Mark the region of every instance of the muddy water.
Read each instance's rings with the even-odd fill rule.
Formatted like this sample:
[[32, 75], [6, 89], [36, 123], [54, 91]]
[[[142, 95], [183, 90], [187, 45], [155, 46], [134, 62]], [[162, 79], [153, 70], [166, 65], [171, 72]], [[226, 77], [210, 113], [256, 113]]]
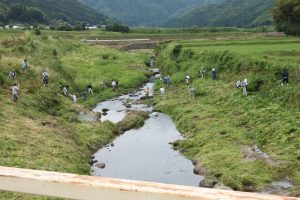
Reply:
[[[173, 150], [170, 143], [182, 138], [171, 118], [165, 114], [159, 113], [151, 113], [150, 117], [142, 128], [128, 131], [113, 141], [113, 144], [101, 149], [94, 155], [96, 160], [101, 163], [105, 163], [105, 168], [101, 169], [92, 165], [92, 174], [98, 176], [126, 179], [157, 182], [164, 183], [197, 186], [203, 177], [193, 174], [194, 167], [191, 161], [185, 158], [177, 151]], [[96, 112], [105, 109], [109, 109], [106, 116], [102, 118], [103, 121], [108, 120], [115, 123], [122, 120], [125, 116], [128, 110], [139, 110], [152, 112], [152, 108], [142, 104], [139, 104], [138, 99], [144, 95], [143, 90], [141, 90], [133, 95], [124, 95], [112, 100], [100, 103], [94, 110]], [[144, 86], [150, 88], [150, 97], [153, 92], [153, 84], [150, 83]]]

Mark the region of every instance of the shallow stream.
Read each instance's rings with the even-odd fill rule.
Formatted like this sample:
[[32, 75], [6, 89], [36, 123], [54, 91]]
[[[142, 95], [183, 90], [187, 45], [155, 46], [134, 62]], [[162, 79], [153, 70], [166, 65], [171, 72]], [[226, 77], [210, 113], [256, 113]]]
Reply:
[[182, 138], [174, 123], [170, 117], [162, 113], [152, 112], [152, 107], [139, 103], [139, 99], [144, 96], [143, 89], [149, 87], [151, 97], [153, 94], [153, 83], [148, 83], [140, 90], [134, 94], [124, 95], [114, 99], [100, 103], [93, 111], [98, 112], [108, 109], [107, 114], [101, 118], [101, 121], [109, 120], [114, 123], [121, 121], [129, 110], [146, 111], [151, 112], [150, 117], [142, 128], [134, 130], [130, 130], [114, 140], [112, 144], [100, 149], [94, 156], [98, 163], [105, 163], [105, 168], [98, 168], [95, 163], [92, 167], [92, 174], [98, 176], [135, 180], [147, 181], [174, 184], [194, 186], [198, 186], [203, 177], [193, 174], [194, 167], [191, 161], [182, 156], [178, 151], [173, 150], [171, 143]]

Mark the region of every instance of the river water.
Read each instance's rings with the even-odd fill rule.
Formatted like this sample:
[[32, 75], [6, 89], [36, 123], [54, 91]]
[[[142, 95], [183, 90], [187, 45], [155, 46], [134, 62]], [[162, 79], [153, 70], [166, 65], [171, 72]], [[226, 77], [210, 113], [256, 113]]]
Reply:
[[[101, 149], [95, 153], [95, 160], [106, 165], [104, 169], [100, 169], [94, 165], [92, 167], [92, 175], [99, 176], [135, 180], [184, 185], [194, 186], [198, 186], [203, 177], [193, 174], [194, 167], [191, 161], [182, 156], [178, 151], [173, 150], [171, 143], [177, 140], [183, 139], [171, 118], [165, 114], [152, 112], [152, 107], [139, 103], [140, 97], [144, 96], [143, 88], [139, 92], [129, 95], [123, 95], [115, 99], [100, 103], [93, 111], [98, 112], [104, 109], [108, 109], [107, 115], [102, 117], [102, 121], [108, 120], [114, 123], [121, 121], [129, 110], [147, 111], [151, 112], [150, 117], [145, 123], [144, 127], [134, 130], [129, 130], [114, 140], [112, 144]], [[153, 83], [147, 83], [144, 88], [150, 88], [150, 97], [153, 93]]]

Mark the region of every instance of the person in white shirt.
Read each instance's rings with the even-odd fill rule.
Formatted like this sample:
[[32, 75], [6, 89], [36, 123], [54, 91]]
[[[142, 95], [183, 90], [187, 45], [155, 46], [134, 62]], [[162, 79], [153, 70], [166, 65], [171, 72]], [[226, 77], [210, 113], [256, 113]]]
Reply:
[[163, 97], [165, 96], [165, 88], [161, 87], [160, 90], [160, 96]]
[[191, 87], [189, 91], [191, 99], [195, 99], [196, 89], [193, 87]]
[[112, 85], [112, 89], [115, 90], [116, 88], [117, 83], [116, 82], [114, 79], [111, 84]]
[[71, 98], [74, 104], [75, 103], [77, 102], [77, 98], [76, 95], [69, 94], [69, 95]]
[[186, 84], [189, 85], [191, 77], [188, 75], [185, 77]]
[[67, 96], [68, 92], [67, 87], [65, 85], [62, 90], [63, 95], [66, 96]]
[[12, 69], [9, 73], [9, 77], [12, 79], [16, 79], [17, 77], [17, 75], [15, 71], [13, 70]]
[[15, 82], [12, 88], [12, 97], [14, 102], [17, 102], [18, 101], [19, 89], [19, 88], [16, 84]]
[[47, 86], [48, 84], [49, 77], [49, 73], [45, 70], [44, 71], [42, 74], [43, 82], [44, 86]]
[[203, 66], [200, 71], [201, 77], [203, 80], [205, 78], [206, 70]]
[[24, 59], [24, 60], [21, 65], [21, 66], [25, 73], [27, 73], [27, 72], [29, 68], [29, 64], [27, 60], [28, 59]]
[[247, 91], [248, 83], [247, 79], [245, 79], [242, 85], [243, 89], [243, 95], [247, 95]]
[[242, 81], [240, 80], [239, 79], [236, 83], [237, 90], [238, 88], [239, 90], [242, 86]]
[[93, 93], [93, 87], [91, 83], [89, 85], [88, 83], [87, 90], [89, 95], [92, 95]]

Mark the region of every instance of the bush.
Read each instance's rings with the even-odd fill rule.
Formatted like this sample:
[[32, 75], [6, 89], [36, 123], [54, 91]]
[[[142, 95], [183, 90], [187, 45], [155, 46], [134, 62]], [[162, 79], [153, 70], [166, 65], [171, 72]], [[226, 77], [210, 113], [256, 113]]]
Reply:
[[265, 81], [263, 78], [264, 77], [259, 76], [255, 76], [250, 80], [248, 88], [249, 93], [250, 92], [257, 92], [261, 89], [262, 85], [266, 82]]
[[176, 60], [180, 54], [182, 49], [182, 45], [176, 45], [172, 51], [171, 54], [171, 58], [175, 60]]
[[71, 31], [73, 28], [73, 26], [68, 23], [61, 20], [59, 20], [55, 22], [54, 25], [53, 25], [49, 28], [55, 30], [67, 31]]
[[56, 49], [53, 49], [52, 53], [54, 57], [57, 57], [58, 53]]
[[102, 56], [103, 60], [108, 60], [110, 56], [109, 54], [103, 54]]
[[124, 25], [118, 24], [114, 23], [116, 24], [108, 25], [106, 27], [106, 31], [118, 32], [127, 33], [130, 31], [129, 27]]
[[35, 30], [34, 28], [34, 34], [38, 36], [41, 35], [41, 31], [40, 30], [36, 28]]
[[0, 85], [7, 85], [8, 81], [8, 80], [7, 76], [1, 73], [0, 76]]

